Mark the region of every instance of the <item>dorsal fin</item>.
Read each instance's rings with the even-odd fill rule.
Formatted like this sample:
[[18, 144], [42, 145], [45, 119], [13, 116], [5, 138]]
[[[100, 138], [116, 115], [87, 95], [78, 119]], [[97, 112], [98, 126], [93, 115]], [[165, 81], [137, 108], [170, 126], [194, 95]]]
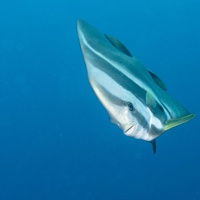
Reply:
[[152, 78], [157, 85], [165, 91], [167, 90], [167, 89], [163, 81], [156, 75], [152, 72], [148, 70]]
[[120, 51], [122, 52], [128, 56], [133, 57], [129, 50], [124, 46], [126, 45], [123, 44], [117, 39], [111, 36], [105, 34], [105, 36], [109, 41], [112, 45]]

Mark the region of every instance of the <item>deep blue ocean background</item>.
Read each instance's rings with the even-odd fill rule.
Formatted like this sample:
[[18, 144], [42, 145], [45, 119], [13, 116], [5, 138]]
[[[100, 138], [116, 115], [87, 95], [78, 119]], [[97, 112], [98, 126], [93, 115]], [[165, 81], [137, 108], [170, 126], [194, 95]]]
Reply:
[[[36, 0], [1, 0], [0, 5], [0, 200], [150, 200], [200, 200], [200, 135], [199, 120], [200, 108], [199, 104], [200, 88], [200, 0], [165, 0], [159, 1], [135, 0], [87, 1], [75, 0], [42, 1]], [[157, 140], [157, 154], [153, 154], [151, 145], [146, 142], [126, 137], [119, 128], [110, 123], [108, 115], [95, 96], [88, 82], [85, 65], [79, 45], [76, 30], [76, 22], [78, 18], [82, 18], [102, 32], [112, 35], [121, 40], [136, 57], [166, 83], [169, 93], [188, 109], [198, 116], [189, 122], [168, 131]]]

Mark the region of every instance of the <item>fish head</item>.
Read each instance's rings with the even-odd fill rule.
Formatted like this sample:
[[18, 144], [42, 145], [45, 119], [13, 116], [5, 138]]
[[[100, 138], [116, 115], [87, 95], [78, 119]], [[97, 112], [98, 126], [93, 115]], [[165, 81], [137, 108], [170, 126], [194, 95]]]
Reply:
[[[165, 124], [167, 117], [164, 111], [162, 110], [158, 110], [158, 108], [154, 110], [153, 110], [146, 105], [142, 102], [138, 101], [136, 101], [137, 103], [136, 104], [129, 102], [125, 103], [125, 107], [121, 110], [119, 117], [117, 117], [117, 122], [119, 119], [119, 126], [123, 131], [126, 136], [133, 137], [137, 139], [141, 139], [147, 141], [152, 141], [163, 133]], [[158, 114], [159, 112], [159, 116], [158, 118]]]
[[[115, 124], [123, 131], [126, 136], [133, 137], [137, 139], [143, 139], [141, 140], [151, 141], [160, 135], [161, 135], [164, 129], [164, 125], [167, 117], [162, 109], [158, 108], [154, 108], [154, 110], [150, 108], [143, 102], [133, 95], [131, 92], [124, 90], [124, 88], [120, 87], [120, 82], [117, 84], [108, 76], [104, 74], [100, 71], [94, 76], [96, 77], [90, 76], [89, 80], [92, 87], [97, 97], [109, 115], [111, 122]], [[103, 79], [101, 78], [103, 75]]]

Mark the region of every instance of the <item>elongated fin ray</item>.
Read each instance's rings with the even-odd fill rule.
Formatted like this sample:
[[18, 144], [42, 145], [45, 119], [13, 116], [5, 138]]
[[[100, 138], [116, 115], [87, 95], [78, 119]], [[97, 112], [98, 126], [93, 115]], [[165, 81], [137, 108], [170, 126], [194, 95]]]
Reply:
[[151, 141], [153, 152], [155, 155], [156, 151], [156, 140], [155, 139]]
[[129, 50], [125, 47], [125, 45], [120, 42], [120, 41], [113, 37], [105, 34], [105, 36], [114, 47], [118, 49], [118, 50], [131, 57], [133, 57]]
[[155, 83], [162, 89], [165, 91], [167, 90], [167, 89], [164, 83], [157, 75], [152, 72], [148, 70]]
[[170, 120], [169, 120], [165, 123], [164, 130], [165, 131], [172, 128], [176, 126], [184, 123], [190, 120], [194, 117], [196, 116], [194, 114], [190, 114], [188, 115], [187, 115], [183, 117]]

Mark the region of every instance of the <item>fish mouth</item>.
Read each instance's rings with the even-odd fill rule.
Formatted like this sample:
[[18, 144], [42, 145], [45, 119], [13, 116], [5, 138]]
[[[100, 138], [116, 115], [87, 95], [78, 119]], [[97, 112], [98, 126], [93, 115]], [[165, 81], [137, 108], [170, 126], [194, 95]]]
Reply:
[[125, 135], [129, 135], [132, 134], [135, 129], [135, 125], [132, 125], [134, 126], [130, 126], [125, 132], [124, 131]]

